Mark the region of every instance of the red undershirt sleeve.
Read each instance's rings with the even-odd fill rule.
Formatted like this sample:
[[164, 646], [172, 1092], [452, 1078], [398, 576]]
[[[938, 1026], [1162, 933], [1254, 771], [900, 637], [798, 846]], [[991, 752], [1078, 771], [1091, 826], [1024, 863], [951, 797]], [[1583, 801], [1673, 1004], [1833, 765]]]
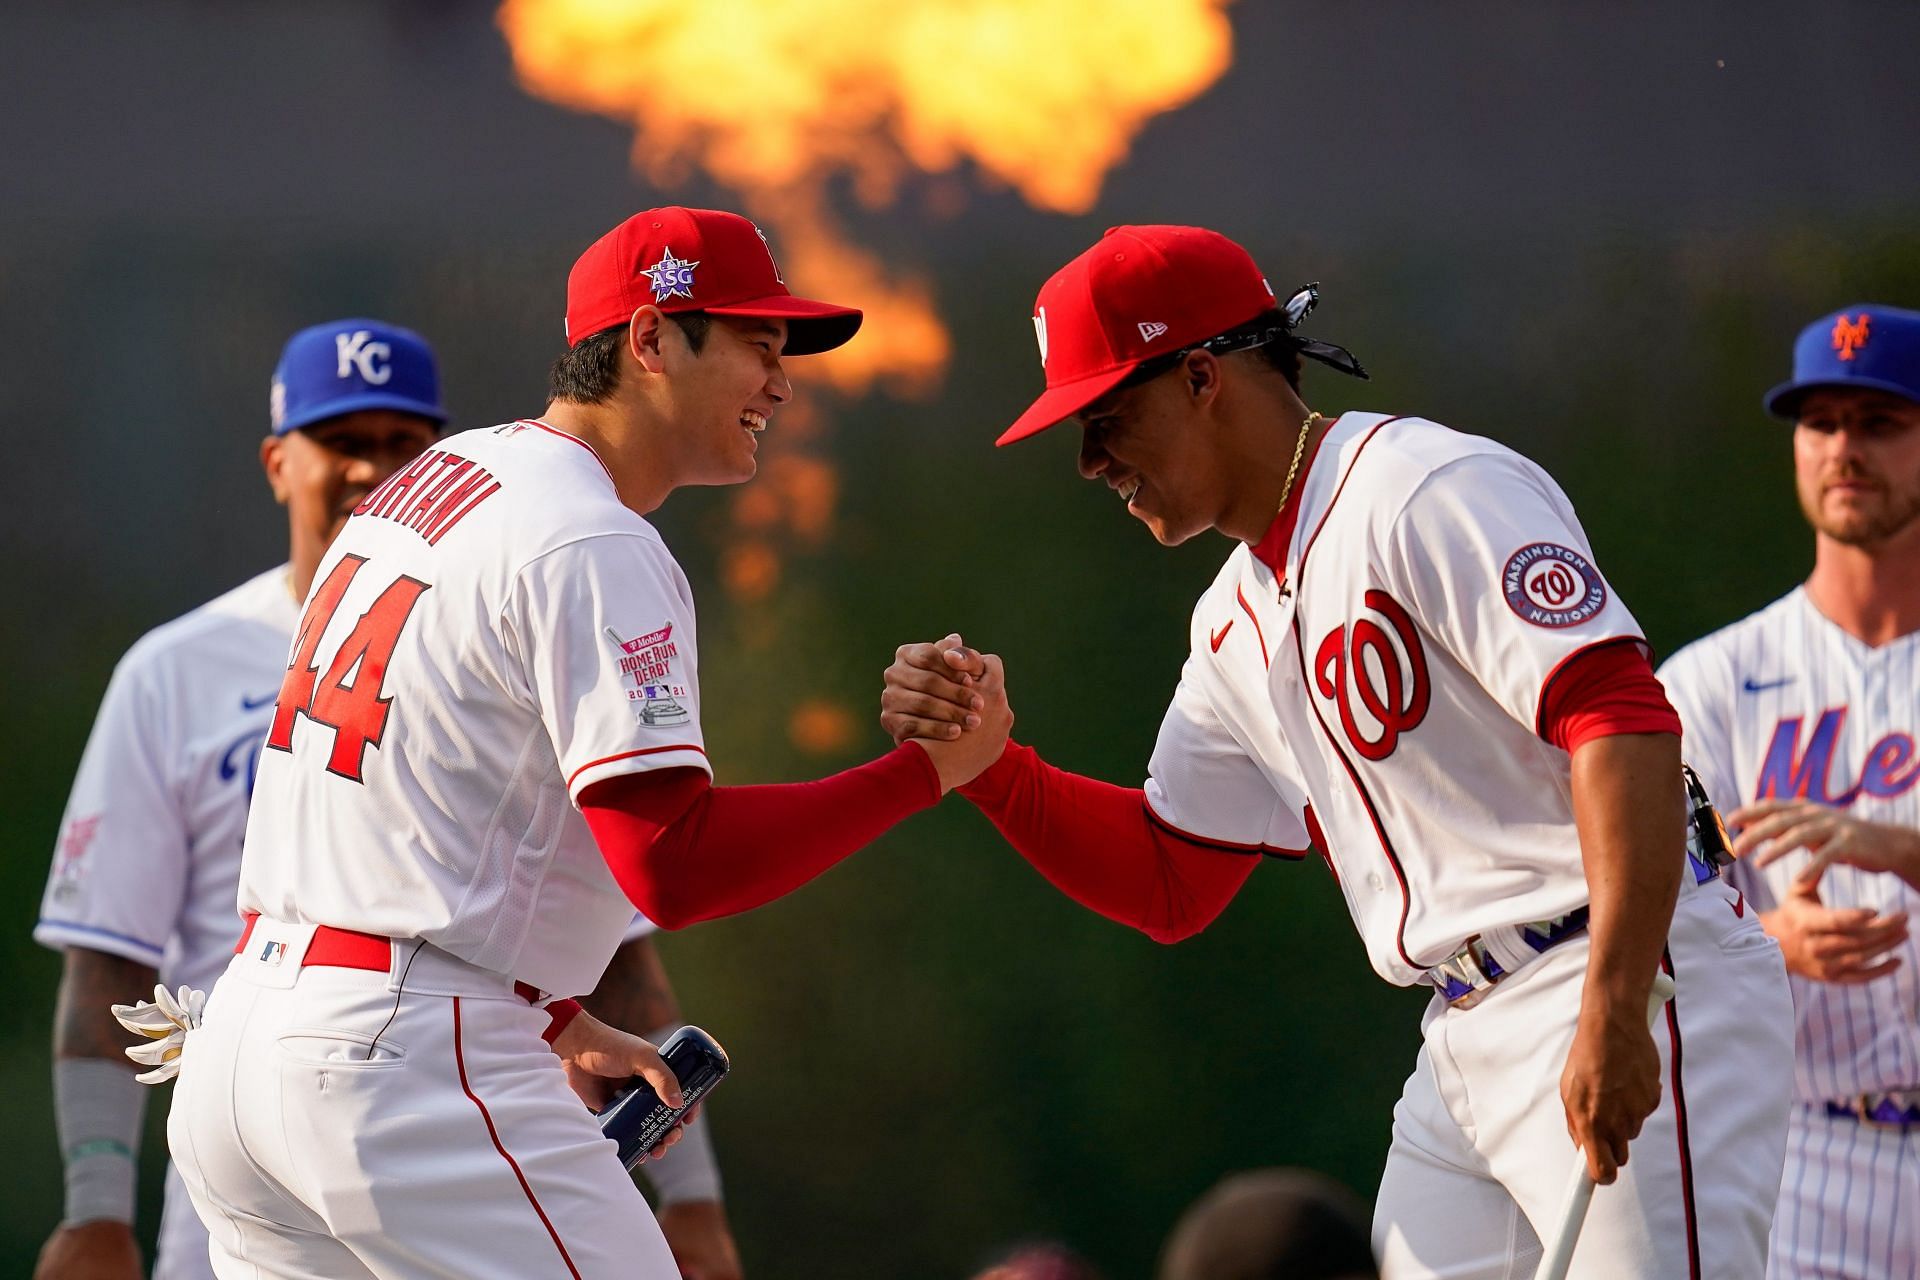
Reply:
[[677, 768], [625, 775], [592, 784], [581, 795], [581, 810], [612, 873], [630, 900], [653, 922], [669, 930], [749, 910], [784, 896], [840, 861], [910, 815], [941, 799], [939, 776], [926, 752], [910, 742], [871, 762], [813, 782], [715, 788], [700, 769]]
[[1172, 943], [1200, 932], [1217, 917], [1261, 860], [1257, 854], [1227, 852], [1187, 840], [1152, 822], [1143, 790], [1120, 787], [1049, 766], [1030, 748], [1009, 742], [999, 761], [961, 790], [1043, 876], [1074, 900], [1104, 916], [1137, 929], [1159, 942]]
[[1539, 736], [1571, 753], [1590, 739], [1621, 734], [1682, 733], [1681, 722], [1653, 671], [1644, 644], [1634, 639], [1601, 643], [1577, 653], [1550, 677], [1541, 699], [1538, 720]]

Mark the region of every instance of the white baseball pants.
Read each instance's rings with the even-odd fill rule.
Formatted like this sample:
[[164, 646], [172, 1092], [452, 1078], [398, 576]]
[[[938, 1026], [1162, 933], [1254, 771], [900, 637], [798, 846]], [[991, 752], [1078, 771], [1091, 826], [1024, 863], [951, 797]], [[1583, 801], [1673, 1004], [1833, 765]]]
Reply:
[[[299, 964], [305, 947], [298, 928], [262, 919], [210, 998], [202, 1027], [188, 1036], [169, 1123], [169, 1145], [195, 1207], [210, 1232], [213, 1269], [219, 1280], [429, 1280], [676, 1280], [680, 1273], [647, 1206], [541, 1036], [548, 1019], [493, 977], [415, 970], [401, 995], [387, 972]], [[284, 952], [262, 946], [279, 936], [288, 939]]]
[[[1794, 1034], [1791, 1000], [1779, 949], [1723, 879], [1696, 886], [1687, 877], [1665, 950], [1677, 993], [1653, 1032], [1662, 1062], [1662, 1099], [1635, 1140], [1616, 1183], [1596, 1189], [1570, 1272], [1575, 1280], [1752, 1280], [1765, 1274], [1768, 1236], [1783, 1163]], [[1451, 1009], [1437, 996], [1423, 1020], [1424, 1043], [1416, 1069], [1394, 1111], [1391, 1148], [1376, 1207], [1373, 1237], [1386, 1280], [1528, 1280], [1556, 1220], [1574, 1152], [1559, 1089], [1579, 1010], [1590, 942], [1583, 934], [1542, 955], [1468, 1009]]]

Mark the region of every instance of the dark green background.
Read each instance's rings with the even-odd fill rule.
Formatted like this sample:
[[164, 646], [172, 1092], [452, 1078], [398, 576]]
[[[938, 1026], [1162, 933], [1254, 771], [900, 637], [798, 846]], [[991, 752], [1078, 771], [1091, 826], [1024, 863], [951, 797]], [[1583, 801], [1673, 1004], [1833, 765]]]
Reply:
[[[1236, 67], [1208, 97], [1150, 127], [1091, 215], [1049, 217], [989, 191], [951, 220], [903, 209], [855, 219], [856, 235], [932, 283], [957, 347], [944, 387], [927, 402], [820, 397], [843, 487], [831, 544], [789, 556], [781, 591], [754, 606], [731, 602], [716, 578], [729, 495], [683, 492], [658, 517], [700, 600], [707, 737], [721, 783], [805, 778], [877, 753], [878, 676], [896, 644], [956, 630], [1006, 657], [1019, 735], [1060, 766], [1135, 785], [1183, 657], [1188, 611], [1229, 546], [1211, 535], [1169, 552], [1074, 471], [1070, 430], [999, 452], [989, 442], [1039, 386], [1026, 314], [1036, 284], [1114, 220], [1208, 221], [1249, 244], [1279, 286], [1319, 278], [1325, 298], [1311, 331], [1353, 346], [1377, 376], [1364, 387], [1310, 365], [1306, 393], [1316, 408], [1412, 412], [1503, 440], [1547, 465], [1573, 497], [1603, 568], [1662, 653], [1777, 596], [1805, 574], [1811, 545], [1791, 500], [1787, 432], [1757, 410], [1805, 320], [1856, 300], [1920, 303], [1915, 91], [1883, 50], [1914, 48], [1912, 13], [1896, 5], [1703, 5], [1680, 18], [1655, 5], [1320, 6], [1238, 4]], [[6, 767], [0, 770], [0, 961], [13, 1002], [0, 1061], [8, 1193], [0, 1197], [0, 1276], [24, 1275], [60, 1204], [45, 1056], [57, 959], [29, 939], [67, 785], [113, 661], [138, 634], [281, 558], [285, 531], [256, 468], [268, 372], [287, 332], [336, 313], [374, 313], [412, 324], [437, 342], [458, 424], [479, 425], [538, 410], [565, 267], [583, 242], [630, 209], [669, 198], [726, 203], [726, 191], [651, 192], [626, 174], [620, 129], [525, 101], [512, 89], [484, 4], [341, 5], [236, 23], [227, 4], [132, 11], [30, 5], [0, 21], [0, 71], [21, 90], [0, 107], [0, 384], [9, 460], [4, 509]], [[1307, 1163], [1371, 1193], [1423, 1002], [1372, 977], [1330, 878], [1317, 862], [1263, 866], [1214, 928], [1171, 949], [1099, 919], [1053, 892], [958, 800], [918, 817], [788, 901], [661, 940], [688, 1013], [727, 1042], [737, 1066], [711, 1117], [750, 1276], [958, 1277], [1021, 1236], [1063, 1238], [1117, 1279], [1143, 1276], [1180, 1208], [1226, 1170]], [[864, 734], [843, 758], [802, 758], [784, 732], [793, 705], [818, 696], [858, 709]], [[334, 32], [321, 66], [296, 46]]]

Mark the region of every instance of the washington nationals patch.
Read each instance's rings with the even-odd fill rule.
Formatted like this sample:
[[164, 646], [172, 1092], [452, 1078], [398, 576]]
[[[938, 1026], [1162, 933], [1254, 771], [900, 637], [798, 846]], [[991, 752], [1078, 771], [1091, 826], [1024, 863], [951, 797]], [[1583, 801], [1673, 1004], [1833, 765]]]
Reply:
[[1539, 542], [1521, 548], [1508, 559], [1502, 575], [1503, 593], [1510, 608], [1525, 621], [1546, 628], [1562, 628], [1577, 625], [1597, 615], [1607, 603], [1607, 589], [1598, 572], [1579, 552], [1558, 544]]

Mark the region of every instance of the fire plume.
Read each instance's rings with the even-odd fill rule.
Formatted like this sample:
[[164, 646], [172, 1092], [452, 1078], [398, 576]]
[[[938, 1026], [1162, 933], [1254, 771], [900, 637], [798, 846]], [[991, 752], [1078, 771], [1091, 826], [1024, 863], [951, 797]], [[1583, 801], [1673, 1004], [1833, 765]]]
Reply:
[[523, 87], [539, 97], [627, 122], [635, 129], [634, 162], [657, 185], [671, 190], [698, 168], [742, 194], [746, 212], [768, 225], [794, 288], [864, 307], [869, 319], [859, 338], [837, 353], [804, 363], [850, 391], [882, 378], [907, 394], [928, 390], [945, 364], [948, 340], [923, 281], [891, 275], [875, 256], [851, 244], [828, 211], [828, 182], [844, 177], [858, 200], [874, 209], [892, 204], [911, 174], [948, 172], [965, 163], [1043, 209], [1084, 212], [1146, 121], [1203, 93], [1230, 64], [1231, 34], [1223, 0], [810, 0], [790, 5], [754, 0], [504, 0], [498, 15]]

